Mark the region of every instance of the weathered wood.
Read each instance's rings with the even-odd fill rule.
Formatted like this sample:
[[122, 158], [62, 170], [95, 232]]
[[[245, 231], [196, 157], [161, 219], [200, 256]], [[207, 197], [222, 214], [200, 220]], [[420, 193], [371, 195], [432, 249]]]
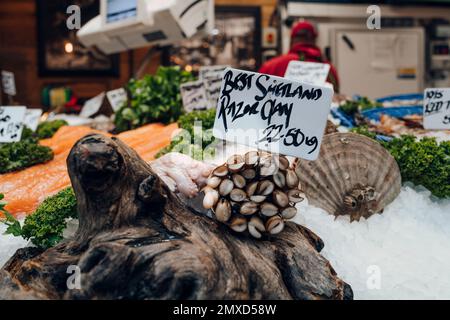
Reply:
[[[77, 197], [80, 225], [75, 237], [43, 252], [33, 248], [20, 249], [0, 272], [0, 299], [37, 298], [60, 299], [166, 299], [352, 299], [351, 287], [339, 279], [327, 260], [318, 253], [323, 247], [323, 241], [306, 228], [290, 223], [280, 235], [269, 239], [257, 240], [232, 232], [229, 228], [205, 216], [190, 211], [154, 174], [149, 165], [139, 158], [136, 153], [118, 140], [106, 138], [100, 135], [90, 135], [80, 140], [73, 148], [68, 159], [70, 177]], [[77, 265], [81, 271], [81, 289], [68, 290], [66, 282], [69, 275], [66, 271], [70, 265]]]

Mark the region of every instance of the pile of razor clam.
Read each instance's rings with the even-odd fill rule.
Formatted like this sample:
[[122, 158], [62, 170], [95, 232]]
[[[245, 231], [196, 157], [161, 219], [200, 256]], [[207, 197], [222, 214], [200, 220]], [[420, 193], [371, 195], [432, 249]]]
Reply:
[[299, 183], [299, 179], [286, 157], [265, 152], [250, 151], [243, 155], [233, 155], [222, 165], [215, 168], [207, 180], [207, 186], [202, 190], [205, 194], [203, 205], [206, 209], [211, 209], [216, 219], [229, 226], [232, 230], [241, 233], [246, 231], [255, 238], [259, 239], [266, 235], [274, 235], [279, 233], [284, 229], [285, 221], [294, 218], [297, 213], [296, 203], [303, 201], [305, 196]]

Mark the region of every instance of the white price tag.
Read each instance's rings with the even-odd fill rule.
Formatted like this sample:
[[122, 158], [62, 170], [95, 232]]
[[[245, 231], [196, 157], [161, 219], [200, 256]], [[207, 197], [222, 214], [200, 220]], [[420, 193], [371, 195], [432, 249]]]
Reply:
[[18, 142], [21, 138], [23, 127], [23, 122], [25, 115], [26, 107], [22, 106], [5, 106], [0, 108], [0, 143]]
[[220, 95], [220, 91], [222, 80], [223, 72], [229, 66], [220, 65], [215, 66], [205, 66], [200, 68], [199, 73], [199, 79], [203, 81], [205, 88], [208, 101], [209, 105], [209, 108], [215, 108]]
[[27, 108], [23, 122], [23, 124], [32, 130], [32, 131], [36, 131], [37, 128], [39, 123], [40, 118], [44, 110], [40, 109], [29, 109]]
[[423, 125], [425, 129], [443, 129], [450, 130], [450, 88], [427, 88], [424, 93]]
[[309, 160], [315, 160], [318, 156], [334, 91], [329, 87], [305, 84], [283, 78], [229, 68], [225, 71], [223, 79], [213, 132], [214, 136], [221, 139], [251, 146], [263, 150], [303, 158]]
[[330, 68], [329, 64], [301, 61], [291, 61], [289, 64], [285, 74], [285, 78], [301, 82], [318, 85], [325, 85], [329, 72]]
[[105, 93], [103, 91], [102, 93], [91, 99], [85, 102], [85, 103], [80, 113], [80, 116], [83, 117], [87, 118], [97, 113], [101, 107], [103, 103], [105, 97]]
[[182, 98], [184, 110], [187, 112], [190, 112], [196, 110], [203, 110], [208, 109], [208, 102], [204, 85], [204, 82], [200, 80], [194, 81], [182, 84], [180, 87], [180, 90]]
[[200, 67], [199, 72], [199, 80], [204, 80], [214, 78], [221, 78], [223, 73], [229, 66], [225, 65], [217, 65], [215, 66], [204, 66]]
[[13, 96], [17, 95], [16, 94], [16, 90], [14, 73], [7, 71], [3, 71], [5, 70], [1, 71], [2, 82], [3, 92], [8, 95]]
[[115, 112], [119, 109], [126, 103], [128, 99], [126, 90], [123, 88], [117, 88], [119, 89], [112, 90], [107, 92], [106, 95], [111, 106], [114, 112]]

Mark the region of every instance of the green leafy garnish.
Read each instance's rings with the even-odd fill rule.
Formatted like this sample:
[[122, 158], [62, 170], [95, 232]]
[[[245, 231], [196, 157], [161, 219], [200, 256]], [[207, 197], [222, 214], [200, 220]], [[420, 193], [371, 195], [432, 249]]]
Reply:
[[22, 133], [22, 139], [18, 142], [6, 143], [0, 144], [0, 174], [20, 170], [37, 164], [46, 162], [53, 159], [53, 152], [51, 148], [45, 146], [39, 145], [38, 140], [30, 129], [25, 127]]
[[396, 160], [400, 168], [403, 181], [409, 181], [417, 185], [422, 185], [432, 192], [433, 195], [441, 198], [450, 197], [450, 141], [446, 141], [438, 143], [435, 138], [425, 137], [418, 140], [413, 136], [403, 136], [400, 138], [395, 138], [391, 141], [383, 144], [389, 151]]
[[57, 120], [50, 121], [46, 121], [39, 124], [36, 131], [36, 136], [40, 139], [45, 139], [53, 137], [57, 130], [63, 126], [68, 125], [68, 123], [64, 120], [57, 119]]
[[366, 97], [360, 97], [359, 99], [355, 100], [348, 100], [339, 106], [339, 109], [344, 113], [348, 115], [353, 116], [357, 113], [366, 110], [376, 108], [380, 108], [383, 106], [380, 102], [373, 101]]
[[130, 102], [121, 107], [115, 114], [115, 120], [116, 130], [120, 132], [136, 128], [148, 123], [159, 122], [166, 124], [177, 121], [182, 113], [182, 102], [179, 86], [183, 83], [194, 80], [194, 76], [189, 72], [181, 70], [179, 67], [159, 67], [155, 75], [147, 75], [143, 78], [139, 80], [131, 79], [128, 84], [128, 88], [131, 97]]
[[36, 246], [44, 249], [55, 246], [63, 239], [63, 231], [67, 226], [66, 219], [71, 218], [77, 218], [77, 212], [76, 208], [77, 204], [73, 189], [70, 187], [61, 191], [55, 195], [48, 198], [37, 208], [35, 212], [26, 218], [22, 227], [18, 221], [10, 214], [4, 210], [4, 204], [0, 208], [6, 218], [3, 222], [8, 227], [5, 233], [21, 237], [32, 242]]
[[368, 137], [375, 140], [377, 135], [376, 133], [369, 130], [368, 126], [358, 126], [360, 127], [355, 127], [350, 130], [351, 132], [360, 134]]
[[[421, 185], [430, 190], [433, 195], [440, 198], [450, 197], [450, 141], [445, 141], [438, 143], [435, 138], [425, 137], [419, 139], [410, 135], [404, 135], [398, 138], [394, 138], [390, 141], [386, 142], [380, 142], [391, 154], [396, 160], [399, 166], [403, 182], [409, 181], [417, 185]], [[371, 132], [365, 127], [352, 129], [352, 131], [369, 137], [375, 139], [375, 133]]]
[[170, 145], [160, 150], [156, 156], [157, 158], [170, 152], [179, 152], [188, 155], [194, 159], [201, 160], [214, 157], [214, 145], [215, 139], [212, 133], [212, 129], [214, 125], [216, 110], [214, 109], [208, 109], [210, 110], [194, 111], [180, 116], [178, 123], [179, 127], [185, 130], [173, 138]]

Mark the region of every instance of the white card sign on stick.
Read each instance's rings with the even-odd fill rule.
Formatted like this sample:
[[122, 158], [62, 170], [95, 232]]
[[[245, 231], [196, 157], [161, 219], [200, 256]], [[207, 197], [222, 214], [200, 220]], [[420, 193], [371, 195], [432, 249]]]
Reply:
[[218, 78], [214, 79], [213, 78], [204, 80], [203, 81], [206, 92], [207, 99], [209, 104], [209, 108], [213, 108], [216, 107], [220, 94], [222, 79], [223, 78]]
[[199, 80], [198, 81], [194, 81], [182, 84], [180, 87], [180, 91], [182, 98], [184, 110], [187, 112], [191, 112], [195, 110], [203, 110], [208, 109], [209, 106], [203, 81]]
[[325, 85], [329, 72], [330, 68], [329, 64], [301, 61], [291, 61], [289, 64], [285, 74], [285, 78], [301, 82], [313, 84], [318, 85]]
[[204, 66], [200, 67], [199, 72], [199, 80], [203, 80], [221, 78], [223, 73], [229, 66], [225, 65], [218, 65], [214, 66]]
[[105, 92], [102, 92], [102, 93], [86, 101], [80, 113], [80, 116], [83, 117], [87, 118], [97, 113], [100, 109], [103, 103], [105, 96]]
[[116, 112], [126, 103], [128, 99], [126, 90], [123, 88], [117, 88], [119, 89], [112, 90], [107, 92], [106, 95], [109, 102], [114, 112]]
[[1, 71], [2, 84], [3, 92], [8, 95], [13, 96], [17, 95], [16, 94], [16, 90], [14, 73], [7, 71], [3, 71], [5, 70]]
[[450, 130], [450, 88], [427, 88], [424, 93], [423, 125], [425, 129], [443, 129]]
[[16, 142], [20, 141], [23, 129], [23, 121], [25, 116], [26, 108], [25, 106], [5, 106], [0, 108], [0, 143], [5, 143]]
[[330, 87], [306, 84], [278, 77], [228, 68], [224, 73], [213, 132], [214, 136], [220, 139], [250, 146], [258, 149], [311, 160], [315, 160], [318, 156], [332, 99], [333, 91]]
[[215, 66], [205, 66], [200, 68], [199, 73], [199, 80], [203, 80], [205, 88], [208, 101], [211, 108], [215, 108], [217, 104], [219, 98], [222, 80], [223, 72], [229, 66], [220, 65]]
[[42, 109], [38, 109], [32, 108], [34, 109], [28, 109], [26, 110], [23, 122], [24, 125], [29, 128], [33, 131], [36, 131], [37, 128], [39, 123], [40, 118], [42, 115], [43, 111]]

